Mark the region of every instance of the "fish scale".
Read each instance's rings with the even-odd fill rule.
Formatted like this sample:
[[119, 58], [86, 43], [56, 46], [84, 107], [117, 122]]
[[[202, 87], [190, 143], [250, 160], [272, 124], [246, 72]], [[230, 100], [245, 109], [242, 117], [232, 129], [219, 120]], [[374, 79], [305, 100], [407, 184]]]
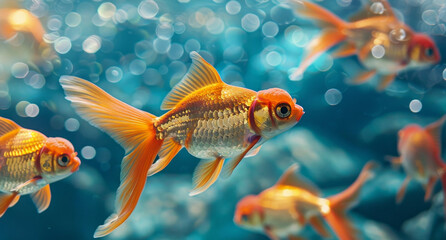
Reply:
[[174, 109], [162, 116], [159, 120], [156, 126], [158, 138], [173, 137], [175, 141], [185, 146], [191, 154], [199, 158], [215, 158], [216, 156], [233, 157], [243, 152], [249, 144], [248, 138], [256, 133], [249, 126], [248, 120], [248, 112], [251, 105], [256, 96], [255, 92], [247, 89], [223, 84], [217, 85], [215, 84], [199, 90], [195, 93], [186, 98]]
[[[20, 184], [40, 174], [38, 168], [36, 167], [36, 163], [40, 150], [43, 146], [46, 138], [43, 134], [32, 130], [24, 129], [20, 129], [14, 137], [9, 139], [3, 139], [4, 143], [0, 149], [0, 176], [3, 176], [0, 180], [0, 191], [11, 191]], [[41, 187], [35, 185], [31, 185], [21, 189], [20, 193], [24, 193], [34, 192]]]

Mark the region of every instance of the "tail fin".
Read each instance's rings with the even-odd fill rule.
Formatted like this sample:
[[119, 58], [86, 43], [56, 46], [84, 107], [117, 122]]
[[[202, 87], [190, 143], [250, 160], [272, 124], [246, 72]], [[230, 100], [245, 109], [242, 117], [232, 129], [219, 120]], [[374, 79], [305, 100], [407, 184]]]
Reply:
[[291, 78], [294, 78], [304, 73], [305, 70], [323, 53], [346, 39], [347, 35], [346, 31], [349, 27], [349, 23], [344, 21], [329, 11], [314, 3], [297, 0], [290, 0], [291, 4], [299, 16], [302, 16], [316, 21], [316, 23], [325, 29], [320, 36], [313, 39], [306, 49], [310, 49], [304, 55], [302, 62], [296, 71], [292, 74]]
[[373, 176], [371, 169], [375, 167], [376, 164], [373, 162], [368, 162], [365, 166], [356, 180], [351, 186], [342, 192], [328, 198], [330, 205], [331, 210], [326, 214], [324, 214], [324, 217], [333, 230], [340, 240], [352, 240], [357, 239], [357, 232], [352, 223], [348, 219], [345, 214], [346, 209], [352, 207], [356, 203], [361, 189], [365, 182]]
[[156, 131], [153, 125], [155, 116], [132, 107], [114, 98], [98, 87], [87, 81], [79, 78], [68, 76], [62, 76], [60, 82], [65, 91], [67, 98], [72, 104], [79, 114], [93, 125], [103, 130], [125, 148], [125, 156], [122, 161], [121, 178], [121, 183], [117, 193], [115, 206], [117, 213], [112, 215], [106, 220], [105, 224], [98, 227], [94, 235], [95, 238], [104, 236], [110, 233], [127, 219], [135, 208], [145, 184], [148, 171], [161, 147], [163, 140], [156, 140]]

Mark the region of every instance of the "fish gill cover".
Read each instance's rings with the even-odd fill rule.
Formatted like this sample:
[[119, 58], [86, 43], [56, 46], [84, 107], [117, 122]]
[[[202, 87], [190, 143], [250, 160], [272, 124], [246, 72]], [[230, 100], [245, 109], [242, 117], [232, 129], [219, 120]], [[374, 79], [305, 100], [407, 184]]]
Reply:
[[[228, 180], [221, 179], [206, 192], [196, 197], [189, 197], [188, 193], [192, 187], [191, 175], [199, 160], [182, 151], [162, 173], [150, 177], [136, 209], [129, 219], [106, 239], [267, 239], [264, 235], [240, 229], [232, 221], [237, 201], [249, 194], [257, 194], [273, 185], [285, 170], [294, 162], [301, 164], [301, 172], [318, 185], [326, 196], [342, 191], [353, 182], [363, 165], [371, 159], [381, 162], [382, 167], [364, 190], [358, 205], [349, 213], [365, 239], [444, 239], [443, 193], [436, 186], [432, 202], [423, 202], [424, 190], [419, 183], [410, 183], [403, 203], [396, 205], [395, 196], [405, 176], [404, 172], [392, 169], [385, 156], [397, 156], [397, 132], [409, 123], [418, 123], [424, 126], [446, 113], [446, 65], [444, 60], [427, 68], [400, 72], [393, 83], [382, 92], [375, 91], [376, 79], [362, 85], [351, 85], [347, 81], [364, 68], [355, 56], [335, 60], [329, 53], [323, 53], [308, 69], [303, 76], [292, 77], [312, 39], [321, 33], [321, 28], [295, 13], [285, 0], [142, 0], [85, 1], [81, 0], [33, 0], [17, 1], [1, 0], [2, 9], [25, 9], [39, 20], [44, 30], [41, 42], [36, 39], [37, 27], [12, 31], [0, 20], [0, 72], [0, 115], [49, 136], [59, 136], [70, 139], [84, 163], [76, 174], [51, 186], [54, 201], [43, 214], [31, 214], [36, 210], [29, 200], [20, 201], [0, 219], [0, 239], [91, 239], [95, 229], [113, 211], [115, 192], [119, 184], [120, 160], [125, 153], [111, 138], [79, 117], [67, 101], [59, 84], [60, 75], [71, 75], [90, 80], [117, 98], [133, 106], [158, 116], [163, 113], [159, 107], [164, 97], [186, 73], [191, 63], [189, 53], [196, 51], [218, 70], [224, 82], [258, 91], [272, 87], [285, 88], [307, 111], [298, 126], [266, 143], [256, 157], [245, 159]], [[446, 56], [446, 2], [439, 0], [389, 1], [395, 15], [415, 31], [426, 33], [433, 38], [442, 56]], [[367, 1], [316, 1], [345, 20], [360, 10]], [[319, 239], [309, 228], [303, 235], [309, 239]], [[382, 47], [374, 49], [374, 56], [382, 55]], [[22, 22], [24, 15], [18, 15], [15, 21]]]

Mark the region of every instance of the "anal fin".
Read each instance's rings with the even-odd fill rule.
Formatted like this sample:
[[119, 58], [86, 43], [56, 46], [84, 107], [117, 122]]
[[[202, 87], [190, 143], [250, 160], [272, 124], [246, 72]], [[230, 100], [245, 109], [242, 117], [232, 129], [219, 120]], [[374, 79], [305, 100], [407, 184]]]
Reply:
[[224, 172], [224, 178], [228, 178], [241, 161], [257, 143], [260, 139], [262, 137], [258, 136], [255, 136], [248, 147], [245, 150], [245, 151], [240, 154], [236, 157], [232, 159], [226, 164]]
[[224, 159], [218, 156], [215, 160], [211, 161], [205, 160], [201, 160], [199, 164], [196, 168], [194, 172], [193, 179], [194, 188], [188, 195], [193, 196], [201, 193], [208, 189], [217, 179], [223, 167]]
[[37, 208], [38, 213], [42, 213], [44, 211], [49, 207], [51, 200], [51, 193], [50, 188], [48, 183], [47, 185], [46, 185], [38, 191], [32, 194], [31, 196], [33, 201]]
[[406, 190], [407, 187], [411, 179], [411, 178], [407, 176], [404, 180], [403, 183], [398, 191], [397, 195], [396, 200], [397, 203], [401, 203], [402, 199], [403, 200]]

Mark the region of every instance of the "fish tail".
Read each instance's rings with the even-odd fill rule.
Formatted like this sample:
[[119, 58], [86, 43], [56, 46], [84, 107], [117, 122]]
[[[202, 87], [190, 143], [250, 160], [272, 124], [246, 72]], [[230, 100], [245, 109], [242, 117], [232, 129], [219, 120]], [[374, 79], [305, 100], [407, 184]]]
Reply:
[[373, 176], [372, 168], [374, 168], [376, 164], [373, 162], [368, 162], [365, 166], [356, 180], [351, 186], [342, 192], [328, 198], [330, 205], [330, 211], [323, 215], [325, 219], [330, 226], [338, 237], [339, 239], [344, 240], [351, 240], [358, 239], [357, 234], [358, 234], [353, 224], [347, 217], [345, 214], [346, 209], [350, 208], [357, 202], [359, 195], [361, 189], [365, 182]]
[[125, 155], [121, 165], [121, 183], [117, 191], [115, 206], [116, 212], [107, 219], [104, 224], [98, 227], [94, 235], [95, 238], [102, 237], [110, 233], [124, 222], [130, 215], [136, 206], [145, 184], [148, 171], [151, 166], [161, 147], [163, 140], [156, 138], [156, 130], [154, 126], [155, 116], [146, 112], [139, 110], [120, 101], [114, 98], [95, 85], [85, 80], [70, 76], [61, 76], [60, 82], [66, 93], [66, 97], [72, 104], [79, 114], [93, 125], [101, 129], [107, 133], [125, 149]]
[[2, 217], [8, 208], [14, 206], [17, 202], [19, 198], [19, 196], [17, 192], [15, 192], [11, 194], [1, 194], [0, 197], [0, 217]]
[[350, 27], [350, 23], [344, 21], [329, 11], [314, 3], [305, 1], [295, 0], [291, 0], [292, 5], [299, 17], [300, 16], [305, 17], [315, 21], [319, 25], [324, 28], [321, 35], [312, 40], [306, 49], [307, 50], [300, 65], [290, 78], [293, 78], [303, 74], [306, 69], [322, 54], [334, 46], [346, 40], [347, 36], [347, 31]]

